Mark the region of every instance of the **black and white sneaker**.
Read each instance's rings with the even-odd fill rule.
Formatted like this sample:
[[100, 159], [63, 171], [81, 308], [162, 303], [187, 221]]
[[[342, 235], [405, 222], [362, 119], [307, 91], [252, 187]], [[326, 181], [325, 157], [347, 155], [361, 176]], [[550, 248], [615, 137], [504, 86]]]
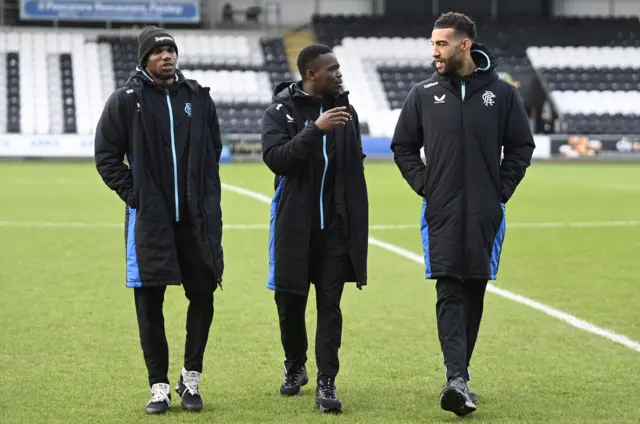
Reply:
[[200, 411], [203, 407], [203, 400], [199, 390], [199, 386], [202, 376], [201, 372], [193, 371], [187, 371], [183, 368], [176, 387], [176, 391], [182, 400], [181, 403], [183, 409], [191, 411]]
[[171, 400], [170, 385], [165, 383], [157, 383], [153, 384], [150, 390], [152, 394], [151, 398], [148, 402], [145, 409], [148, 414], [160, 414], [166, 412], [170, 406]]
[[286, 366], [282, 384], [280, 390], [281, 395], [286, 396], [294, 396], [302, 394], [302, 387], [308, 383], [309, 379], [306, 370], [305, 366], [297, 366], [293, 365], [287, 373]]
[[452, 412], [459, 416], [465, 416], [475, 411], [478, 408], [469, 395], [470, 392], [464, 379], [460, 377], [457, 377], [447, 382], [441, 392], [440, 399], [440, 405], [443, 410]]
[[319, 379], [316, 391], [315, 408], [320, 410], [321, 413], [334, 412], [339, 413], [343, 412], [343, 407], [341, 402], [338, 398], [336, 392], [335, 382], [333, 378], [329, 378], [327, 379]]

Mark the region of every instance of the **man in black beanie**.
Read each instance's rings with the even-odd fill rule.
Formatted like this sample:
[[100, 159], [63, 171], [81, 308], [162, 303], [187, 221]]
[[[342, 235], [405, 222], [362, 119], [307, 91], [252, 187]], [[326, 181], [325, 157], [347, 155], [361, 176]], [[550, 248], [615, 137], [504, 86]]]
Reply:
[[126, 286], [133, 289], [142, 350], [147, 369], [152, 396], [146, 406], [147, 413], [163, 413], [170, 407], [171, 394], [168, 376], [168, 345], [164, 328], [163, 305], [166, 286], [182, 284], [189, 302], [187, 314], [184, 362], [176, 387], [183, 409], [202, 410], [203, 403], [199, 388], [203, 364], [203, 357], [214, 312], [213, 294], [222, 281], [223, 270], [222, 229], [219, 166], [222, 147], [216, 109], [208, 89], [185, 77], [176, 67], [178, 48], [172, 36], [163, 29], [151, 26], [144, 29], [139, 36], [139, 65], [124, 86], [116, 90], [107, 101], [97, 126], [95, 138], [95, 159], [98, 172], [107, 186], [116, 192], [126, 205], [126, 223], [125, 228], [127, 276]]

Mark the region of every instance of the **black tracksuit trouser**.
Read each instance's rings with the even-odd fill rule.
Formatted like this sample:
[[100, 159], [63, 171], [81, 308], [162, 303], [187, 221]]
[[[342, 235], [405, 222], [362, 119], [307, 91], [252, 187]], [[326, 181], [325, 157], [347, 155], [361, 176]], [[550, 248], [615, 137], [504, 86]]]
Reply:
[[[310, 280], [314, 283], [316, 295], [317, 325], [315, 337], [315, 351], [318, 379], [335, 378], [339, 371], [339, 360], [338, 353], [341, 346], [343, 324], [340, 303], [345, 283], [344, 279], [345, 271], [351, 264], [346, 241], [338, 225], [334, 225], [324, 231], [315, 231], [311, 238], [310, 259]], [[293, 366], [306, 365], [308, 344], [305, 319], [305, 314], [308, 297], [289, 293], [276, 291], [274, 296], [278, 311], [282, 345], [285, 353], [285, 368], [288, 372]]]
[[[214, 292], [216, 287], [215, 278], [199, 259], [199, 253], [196, 239], [189, 227], [189, 222], [176, 224], [175, 237], [183, 287], [189, 302], [186, 320], [186, 336], [184, 358], [184, 368], [189, 371], [202, 372], [204, 354], [214, 313]], [[163, 306], [166, 286], [159, 287], [135, 288], [134, 295], [141, 345], [151, 387], [154, 383], [168, 383], [169, 351], [164, 325]]]
[[455, 279], [441, 278], [436, 281], [437, 300], [436, 310], [438, 333], [445, 364], [447, 380], [459, 377], [469, 380], [470, 376], [468, 369], [479, 331], [483, 311], [484, 297], [487, 285], [487, 280], [467, 280], [463, 282]]

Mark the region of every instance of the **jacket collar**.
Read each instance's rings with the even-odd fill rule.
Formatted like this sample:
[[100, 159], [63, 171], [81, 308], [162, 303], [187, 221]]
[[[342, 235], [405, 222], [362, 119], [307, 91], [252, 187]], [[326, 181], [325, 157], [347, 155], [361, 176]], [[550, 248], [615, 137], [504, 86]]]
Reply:
[[[165, 87], [158, 85], [142, 66], [138, 65], [133, 72], [125, 84], [127, 86], [134, 87], [142, 87], [147, 86], [164, 93]], [[196, 80], [187, 79], [181, 71], [182, 70], [177, 69], [175, 75], [175, 81], [174, 86], [178, 86], [183, 84], [188, 87], [189, 87], [193, 94], [200, 98], [200, 89], [205, 89], [208, 93], [208, 88], [201, 87]]]
[[[284, 103], [289, 106], [293, 106], [294, 102], [302, 100], [320, 103], [321, 101], [302, 90], [302, 80], [297, 81], [288, 81], [278, 84], [273, 91], [272, 102], [275, 103]], [[348, 100], [349, 91], [344, 91], [333, 97], [336, 102], [341, 101], [344, 99]]]

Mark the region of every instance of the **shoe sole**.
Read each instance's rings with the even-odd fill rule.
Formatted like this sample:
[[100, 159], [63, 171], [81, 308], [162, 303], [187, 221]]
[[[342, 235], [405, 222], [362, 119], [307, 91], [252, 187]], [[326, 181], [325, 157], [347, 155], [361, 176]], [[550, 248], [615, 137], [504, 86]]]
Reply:
[[331, 406], [322, 406], [320, 402], [316, 400], [314, 406], [315, 409], [317, 409], [322, 413], [342, 413], [343, 409], [342, 405], [338, 404]]
[[161, 410], [149, 410], [145, 409], [145, 412], [149, 415], [157, 415], [167, 413], [167, 412], [169, 409], [169, 407], [165, 408], [167, 409]]
[[476, 407], [464, 394], [454, 389], [450, 389], [443, 392], [440, 399], [440, 405], [443, 410], [454, 413], [459, 416], [465, 416], [475, 411]]
[[289, 392], [282, 388], [280, 389], [280, 393], [282, 396], [289, 397], [299, 396], [302, 395], [303, 392], [301, 387], [300, 386], [296, 392]]
[[163, 410], [165, 411], [146, 411], [147, 415], [159, 415], [167, 413], [168, 410]]

